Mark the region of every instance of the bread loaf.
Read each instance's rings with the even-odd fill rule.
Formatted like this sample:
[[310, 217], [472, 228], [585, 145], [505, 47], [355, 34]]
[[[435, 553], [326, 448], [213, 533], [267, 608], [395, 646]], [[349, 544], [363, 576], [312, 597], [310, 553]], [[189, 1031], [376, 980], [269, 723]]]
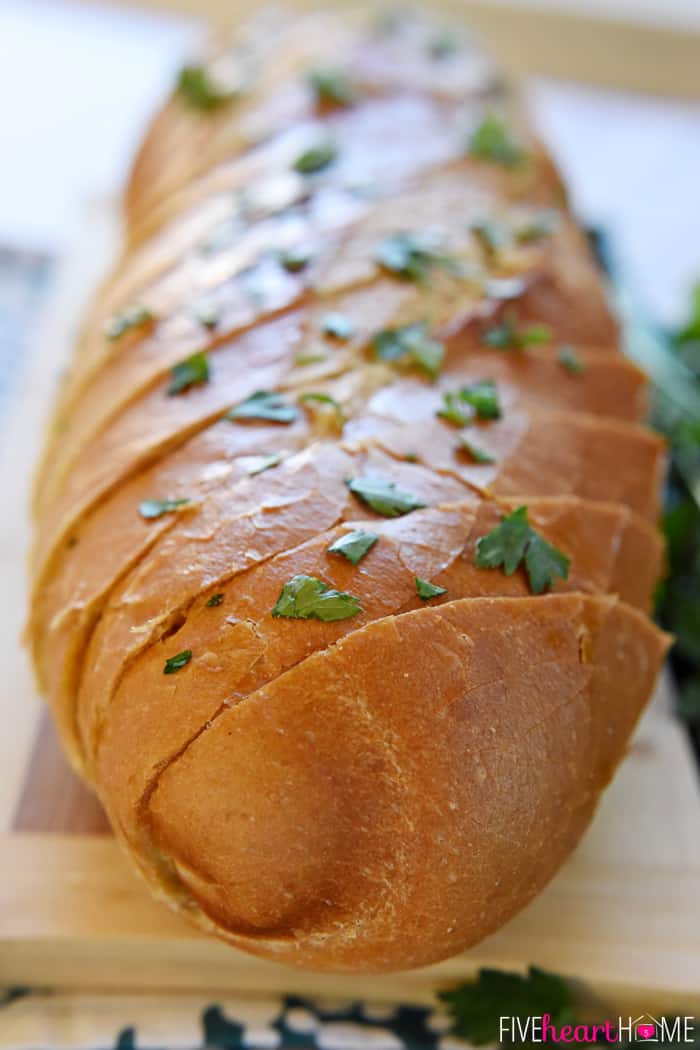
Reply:
[[371, 972], [422, 965], [468, 947], [504, 923], [542, 888], [579, 841], [652, 690], [668, 642], [647, 617], [663, 560], [656, 528], [665, 449], [645, 426], [646, 380], [619, 351], [617, 327], [584, 237], [569, 213], [560, 178], [489, 61], [459, 29], [449, 34], [420, 15], [370, 24], [364, 15], [320, 13], [260, 18], [183, 75], [142, 146], [127, 190], [125, 252], [91, 304], [57, 407], [35, 490], [37, 528], [29, 635], [36, 669], [72, 763], [98, 792], [122, 845], [155, 892], [193, 921], [237, 947], [284, 962], [320, 969]]

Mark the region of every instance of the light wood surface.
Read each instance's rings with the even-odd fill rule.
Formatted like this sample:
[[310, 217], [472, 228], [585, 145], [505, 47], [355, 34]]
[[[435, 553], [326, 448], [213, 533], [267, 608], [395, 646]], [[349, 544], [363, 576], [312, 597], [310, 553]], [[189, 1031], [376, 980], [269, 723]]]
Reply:
[[[624, 0], [548, 0], [422, 0], [461, 17], [482, 36], [499, 61], [515, 76], [536, 75], [557, 77], [647, 93], [694, 98], [700, 97], [700, 12], [692, 2], [666, 3], [662, 0], [644, 0], [635, 4]], [[249, 0], [126, 0], [126, 5], [206, 18], [225, 24], [233, 23], [258, 6]], [[324, 0], [286, 0], [301, 7], [324, 7]], [[342, 6], [342, 0], [325, 0], [326, 6]]]
[[0, 713], [7, 728], [0, 740], [0, 983], [119, 988], [201, 988], [267, 992], [280, 991], [423, 1001], [441, 984], [471, 975], [483, 964], [518, 969], [534, 964], [581, 979], [592, 994], [618, 1010], [685, 1010], [700, 989], [700, 804], [696, 774], [684, 734], [669, 713], [668, 687], [660, 690], [583, 844], [546, 891], [513, 921], [473, 951], [427, 970], [379, 978], [323, 977], [282, 968], [238, 953], [197, 933], [152, 900], [125, 863], [94, 802], [70, 774], [46, 724], [17, 641], [25, 599], [21, 568], [29, 534], [24, 512], [27, 481], [54, 376], [70, 347], [81, 303], [114, 248], [114, 209], [99, 209], [90, 216], [86, 236], [68, 261], [53, 308], [44, 319], [25, 392], [3, 437], [2, 491], [9, 494], [2, 517], [3, 635], [9, 647], [4, 658]]

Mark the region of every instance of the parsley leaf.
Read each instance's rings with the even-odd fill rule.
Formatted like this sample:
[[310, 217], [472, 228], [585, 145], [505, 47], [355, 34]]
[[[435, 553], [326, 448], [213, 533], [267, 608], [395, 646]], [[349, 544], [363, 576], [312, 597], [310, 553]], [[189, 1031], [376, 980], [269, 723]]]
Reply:
[[301, 153], [293, 165], [294, 170], [301, 174], [314, 174], [324, 169], [334, 162], [338, 154], [337, 146], [330, 140], [320, 142]]
[[224, 600], [224, 595], [221, 591], [210, 596], [210, 598], [206, 601], [205, 606], [207, 608], [220, 606]]
[[435, 237], [403, 231], [394, 233], [384, 238], [378, 246], [375, 257], [380, 266], [395, 275], [407, 280], [414, 281], [419, 284], [426, 284], [431, 268], [439, 265], [454, 271], [457, 260], [436, 250]]
[[211, 299], [204, 298], [193, 306], [193, 315], [196, 321], [204, 327], [210, 330], [214, 329], [218, 325], [221, 314], [218, 305]]
[[192, 658], [192, 650], [187, 649], [182, 651], [174, 656], [166, 659], [163, 673], [167, 675], [175, 673], [189, 663]]
[[395, 328], [382, 330], [375, 335], [371, 343], [374, 356], [381, 360], [403, 362], [417, 367], [432, 379], [439, 374], [443, 364], [445, 355], [445, 345], [429, 336], [427, 322], [418, 322]]
[[282, 461], [284, 457], [282, 453], [270, 453], [239, 458], [239, 462], [249, 476], [254, 476], [259, 474], [278, 465]]
[[447, 588], [435, 585], [416, 576], [414, 577], [417, 593], [421, 600], [426, 601], [443, 594], [447, 593]]
[[322, 330], [324, 334], [339, 340], [345, 341], [353, 337], [355, 328], [351, 319], [339, 312], [329, 312], [324, 318], [322, 324]]
[[347, 619], [362, 611], [362, 607], [356, 597], [348, 593], [331, 589], [322, 580], [302, 574], [295, 576], [283, 586], [272, 612], [273, 617], [284, 617], [300, 619], [315, 618], [327, 623]]
[[357, 92], [355, 86], [343, 72], [331, 69], [317, 68], [310, 72], [308, 78], [310, 86], [313, 90], [318, 106], [326, 106], [347, 107], [352, 105], [357, 99]]
[[466, 451], [473, 461], [481, 465], [496, 463], [496, 459], [488, 452], [470, 440], [467, 435], [460, 435], [460, 449]]
[[376, 512], [386, 517], [396, 517], [427, 506], [424, 502], [409, 492], [398, 487], [393, 481], [374, 476], [350, 478], [346, 482], [349, 490]]
[[345, 416], [342, 406], [337, 400], [330, 395], [324, 392], [316, 392], [315, 391], [302, 393], [299, 397], [299, 403], [314, 403], [323, 406], [327, 406], [333, 409], [339, 420], [344, 420]]
[[525, 159], [526, 153], [516, 141], [506, 123], [494, 114], [489, 114], [473, 132], [468, 143], [468, 153], [475, 158], [511, 168], [519, 166]]
[[226, 416], [229, 420], [237, 421], [250, 419], [263, 420], [288, 424], [296, 420], [299, 415], [298, 409], [287, 401], [279, 394], [275, 392], [257, 391], [229, 411]]
[[170, 397], [186, 391], [193, 386], [205, 383], [210, 379], [210, 373], [207, 354], [203, 352], [197, 352], [173, 367], [171, 371], [171, 382], [167, 389], [167, 393]]
[[507, 314], [503, 319], [501, 323], [487, 330], [482, 337], [482, 343], [488, 347], [507, 350], [516, 349], [522, 349], [532, 345], [539, 345], [551, 341], [552, 333], [548, 325], [540, 324], [534, 324], [519, 329], [515, 315]]
[[342, 555], [355, 565], [359, 563], [379, 539], [379, 535], [358, 529], [343, 535], [328, 547], [328, 552]]
[[[501, 409], [496, 384], [491, 379], [478, 381], [455, 392], [444, 392], [443, 397], [443, 407], [436, 412], [438, 416], [457, 426], [467, 425], [474, 417], [484, 420], [493, 420], [501, 417]], [[471, 411], [465, 412], [467, 405]]]
[[571, 374], [575, 376], [581, 376], [585, 371], [585, 367], [583, 362], [579, 356], [571, 346], [565, 346], [560, 349], [558, 357], [559, 363]]
[[149, 325], [155, 320], [155, 316], [150, 309], [140, 304], [136, 304], [125, 309], [108, 320], [105, 325], [104, 330], [105, 337], [113, 342], [120, 338], [129, 331]]
[[278, 259], [282, 267], [290, 273], [296, 273], [301, 271], [310, 263], [313, 258], [315, 253], [310, 246], [301, 244], [294, 247], [284, 249], [278, 252]]
[[531, 589], [534, 594], [541, 594], [552, 586], [556, 577], [567, 579], [571, 560], [559, 550], [549, 543], [536, 531], [531, 530], [531, 537], [525, 555], [525, 562]]
[[164, 500], [152, 499], [143, 500], [139, 505], [139, 512], [143, 518], [149, 520], [156, 519], [167, 513], [173, 512], [190, 502], [189, 498], [182, 498], [178, 499], [168, 499]]
[[177, 83], [177, 90], [186, 103], [191, 107], [205, 112], [209, 112], [230, 101], [234, 98], [237, 92], [223, 89], [213, 79], [204, 66], [186, 66], [180, 72]]
[[539, 594], [553, 586], [556, 576], [567, 579], [571, 560], [547, 541], [530, 526], [527, 515], [527, 506], [521, 506], [509, 516], [502, 516], [501, 523], [489, 533], [477, 541], [475, 564], [480, 568], [503, 568], [505, 575], [512, 575], [524, 561], [532, 594]]
[[452, 989], [439, 993], [439, 998], [446, 1003], [454, 1022], [453, 1033], [477, 1046], [500, 1042], [500, 1016], [540, 1016], [548, 1012], [552, 1023], [557, 1026], [575, 1021], [570, 990], [562, 978], [535, 967], [530, 967], [526, 976], [492, 969], [481, 969], [475, 981], [463, 983]]

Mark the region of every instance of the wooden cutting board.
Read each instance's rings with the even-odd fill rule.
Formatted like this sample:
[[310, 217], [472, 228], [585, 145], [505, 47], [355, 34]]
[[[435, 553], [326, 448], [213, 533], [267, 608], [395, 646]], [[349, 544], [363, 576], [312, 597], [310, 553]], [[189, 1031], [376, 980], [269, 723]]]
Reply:
[[26, 597], [24, 570], [30, 532], [26, 516], [28, 481], [38, 447], [47, 401], [73, 338], [81, 305], [115, 246], [114, 208], [97, 207], [89, 217], [86, 234], [64, 266], [53, 304], [44, 319], [8, 425], [0, 435], [0, 489], [5, 497], [0, 523], [0, 565], [4, 590], [0, 616], [4, 645], [0, 712], [5, 728], [0, 747], [0, 983], [113, 988], [177, 988], [322, 994], [428, 1002], [436, 987], [471, 975], [484, 964], [517, 970], [533, 964], [581, 979], [600, 1011], [690, 1012], [700, 989], [700, 803], [696, 773], [684, 733], [671, 716], [668, 683], [663, 683], [591, 828], [576, 853], [541, 896], [498, 933], [468, 953], [424, 970], [378, 978], [311, 975], [248, 957], [192, 930], [164, 907], [154, 903], [121, 856], [97, 802], [68, 769], [34, 689], [19, 638]]

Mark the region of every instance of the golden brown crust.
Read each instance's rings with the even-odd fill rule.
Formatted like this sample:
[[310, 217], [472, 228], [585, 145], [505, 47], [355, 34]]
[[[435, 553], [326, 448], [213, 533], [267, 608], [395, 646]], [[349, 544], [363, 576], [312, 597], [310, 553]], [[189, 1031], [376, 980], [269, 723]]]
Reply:
[[[619, 352], [617, 326], [585, 240], [568, 212], [559, 176], [483, 55], [466, 40], [444, 52], [428, 20], [407, 18], [391, 33], [368, 30], [361, 15], [326, 12], [264, 21], [206, 59], [206, 78], [243, 87], [238, 98], [198, 112], [178, 90], [156, 118], [135, 164], [126, 197], [127, 249], [90, 307], [37, 477], [33, 604], [27, 636], [67, 751], [103, 800], [119, 838], [154, 890], [205, 928], [252, 952], [319, 969], [370, 971], [420, 965], [464, 948], [500, 925], [547, 882], [583, 831], [649, 694], [667, 643], [646, 617], [663, 558], [655, 528], [664, 461], [664, 443], [644, 427], [646, 380]], [[510, 574], [476, 565], [476, 544], [522, 505], [536, 534], [570, 560], [568, 578], [551, 576], [552, 594], [534, 596], [523, 565]], [[332, 622], [271, 615], [285, 584], [301, 574], [354, 596], [360, 610]], [[351, 478], [375, 478], [404, 490], [420, 508], [391, 520], [350, 490]], [[315, 95], [308, 73], [337, 65], [353, 89], [347, 105]], [[262, 390], [282, 399], [282, 418], [229, 419], [226, 413]], [[328, 547], [359, 526], [379, 538], [356, 566]], [[317, 172], [298, 171], [305, 150], [334, 145]], [[206, 354], [190, 386], [172, 387], [191, 354]], [[490, 382], [495, 405], [476, 407], [473, 387]], [[419, 594], [417, 578], [445, 590], [428, 600]], [[105, 326], [130, 317], [122, 334], [106, 339]], [[185, 652], [192, 656], [172, 675], [165, 664]]]

